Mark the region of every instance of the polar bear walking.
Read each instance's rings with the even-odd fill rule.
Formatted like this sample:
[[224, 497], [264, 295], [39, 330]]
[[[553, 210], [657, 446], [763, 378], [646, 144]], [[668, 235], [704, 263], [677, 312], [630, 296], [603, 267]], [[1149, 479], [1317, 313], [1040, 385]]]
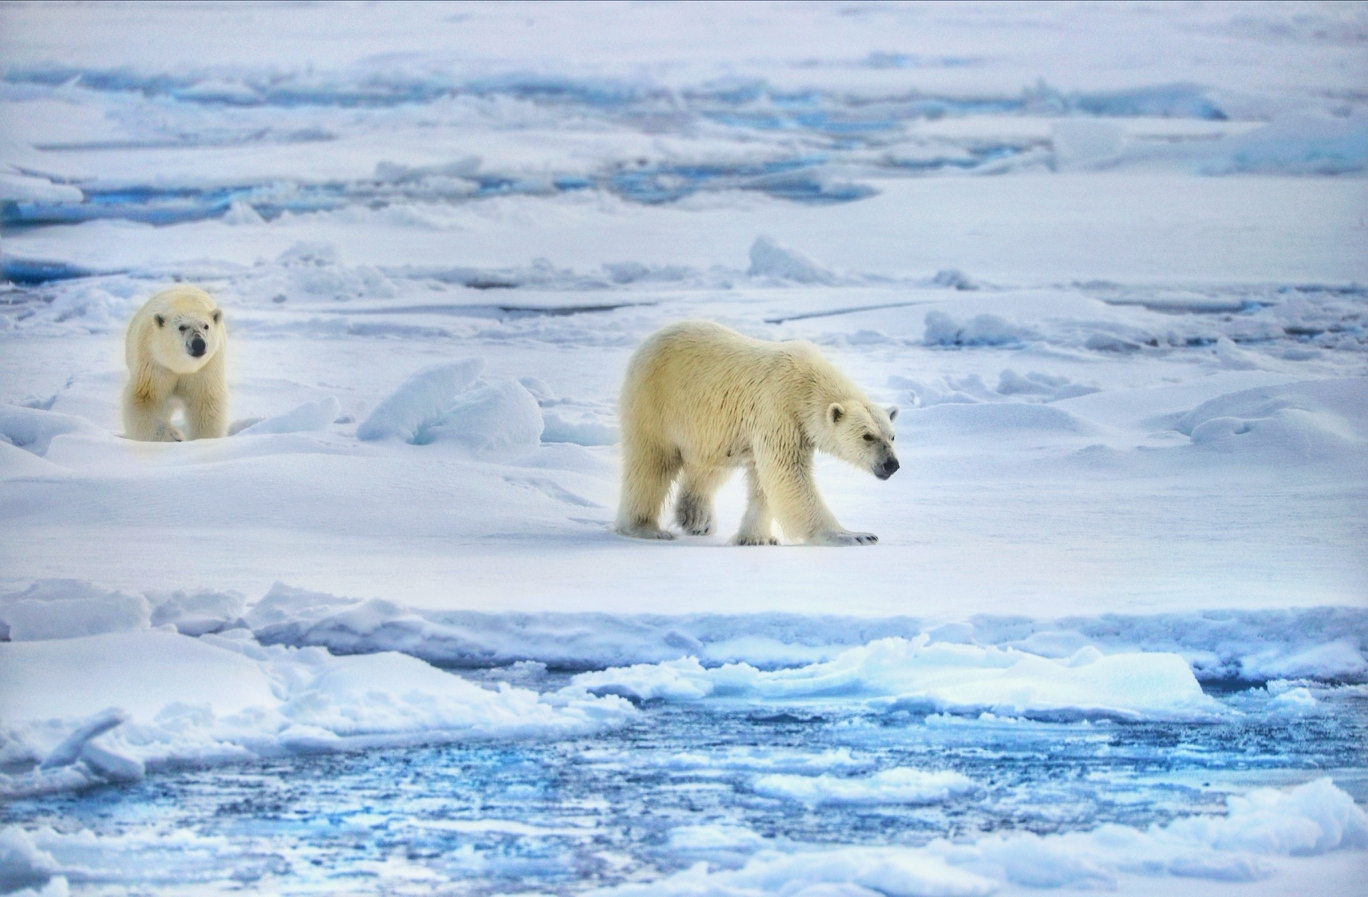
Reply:
[[[227, 427], [227, 391], [224, 362], [226, 336], [221, 313], [210, 296], [199, 288], [182, 284], [163, 291], [150, 298], [133, 317], [126, 334], [125, 355], [130, 376], [123, 395], [123, 419], [127, 438], [145, 441], [175, 441], [226, 436]], [[169, 421], [177, 403], [184, 405], [187, 434]]]
[[750, 500], [734, 545], [778, 544], [771, 527], [776, 518], [788, 540], [836, 546], [877, 542], [875, 535], [848, 531], [841, 526], [819, 496], [812, 473], [814, 451], [819, 449], [887, 480], [900, 466], [892, 448], [897, 407], [877, 407], [808, 342], [768, 342], [748, 337], [712, 322], [692, 321], [668, 326], [647, 337], [629, 362], [619, 402], [623, 460], [622, 492], [615, 530], [622, 535], [651, 539], [674, 538], [658, 526], [659, 513], [673, 482], [682, 475], [675, 512], [676, 522], [690, 535], [708, 535], [716, 530], [712, 497], [734, 468], [745, 467]]

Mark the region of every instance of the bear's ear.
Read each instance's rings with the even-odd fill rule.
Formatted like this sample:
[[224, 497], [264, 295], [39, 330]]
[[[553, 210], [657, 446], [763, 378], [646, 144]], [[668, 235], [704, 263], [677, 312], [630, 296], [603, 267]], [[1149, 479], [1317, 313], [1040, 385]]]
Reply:
[[216, 324], [220, 322], [222, 317], [222, 310], [215, 310], [212, 316], [213, 320]]
[[165, 318], [159, 314], [155, 314], [154, 318], [156, 325], [159, 328], [163, 327], [165, 323]]
[[898, 406], [894, 405], [885, 407], [885, 409], [891, 422], [892, 421], [896, 420], [899, 411]]
[[827, 410], [827, 417], [830, 424], [834, 425], [838, 423], [846, 413], [844, 407], [838, 403], [832, 403]]

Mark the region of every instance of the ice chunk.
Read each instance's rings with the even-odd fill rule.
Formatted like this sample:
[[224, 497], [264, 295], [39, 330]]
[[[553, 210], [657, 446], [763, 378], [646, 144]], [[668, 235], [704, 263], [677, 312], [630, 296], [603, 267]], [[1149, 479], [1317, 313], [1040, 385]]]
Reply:
[[613, 427], [591, 421], [573, 422], [565, 420], [558, 415], [551, 412], [543, 412], [544, 428], [541, 437], [542, 442], [555, 442], [568, 443], [586, 446], [613, 445], [619, 440], [617, 430]]
[[52, 579], [37, 581], [25, 591], [0, 596], [0, 620], [9, 626], [9, 639], [16, 641], [31, 641], [72, 638], [81, 636], [146, 629], [150, 625], [151, 609], [146, 597], [99, 589], [90, 583], [76, 580]]
[[826, 284], [835, 282], [835, 275], [815, 261], [797, 250], [788, 247], [767, 236], [759, 236], [749, 249], [750, 265], [746, 275], [753, 277], [772, 277], [806, 284]]
[[486, 458], [509, 457], [529, 451], [539, 445], [544, 426], [542, 413], [534, 397], [524, 386], [514, 380], [504, 380], [472, 390], [457, 397], [456, 401], [433, 421], [423, 427], [412, 441], [419, 445], [445, 442], [457, 445], [479, 457]]
[[484, 688], [411, 657], [396, 652], [348, 657], [344, 663], [330, 663], [309, 686], [280, 708], [283, 715], [298, 724], [322, 729], [340, 736], [437, 732], [496, 735], [507, 737], [525, 732], [579, 731], [582, 721], [574, 714], [566, 714], [543, 701], [536, 692], [505, 686], [496, 691]]
[[812, 776], [781, 774], [761, 776], [753, 784], [755, 791], [764, 795], [789, 799], [813, 806], [828, 804], [855, 805], [928, 804], [945, 802], [960, 796], [973, 794], [981, 790], [979, 785], [964, 775], [953, 771], [930, 772], [908, 768], [893, 768], [862, 778], [839, 777], [827, 774]]
[[196, 636], [220, 630], [241, 620], [245, 607], [245, 599], [240, 593], [205, 591], [189, 592], [180, 590], [173, 592], [148, 592], [147, 597], [153, 608], [150, 622], [152, 626], [174, 625], [181, 634]]
[[288, 626], [294, 629], [332, 614], [343, 608], [349, 608], [360, 604], [362, 600], [306, 590], [276, 582], [262, 599], [251, 607], [245, 618], [250, 627], [258, 631], [277, 626]]
[[926, 314], [923, 342], [927, 345], [954, 346], [996, 346], [1017, 345], [1035, 338], [1036, 334], [1030, 329], [1016, 325], [999, 316], [991, 314], [981, 314], [961, 324], [942, 311], [931, 311]]
[[116, 782], [137, 782], [145, 776], [146, 769], [144, 763], [136, 757], [92, 743], [85, 743], [80, 756], [96, 773], [109, 780]]
[[65, 739], [50, 752], [40, 765], [41, 769], [50, 769], [68, 765], [76, 761], [90, 740], [124, 723], [128, 718], [128, 714], [121, 709], [111, 707], [94, 715], [80, 725]]
[[299, 241], [293, 244], [280, 254], [276, 260], [279, 265], [294, 267], [323, 267], [340, 265], [342, 261], [336, 246], [332, 243]]
[[358, 427], [357, 438], [364, 440], [396, 438], [412, 443], [424, 429], [439, 420], [457, 394], [468, 388], [476, 381], [484, 364], [483, 359], [469, 359], [456, 363], [426, 367], [411, 376], [379, 404]]
[[268, 418], [238, 431], [238, 435], [255, 435], [278, 434], [315, 431], [324, 429], [335, 421], [340, 414], [340, 404], [336, 398], [330, 396], [318, 401], [307, 402], [287, 413]]
[[231, 225], [258, 225], [265, 224], [265, 219], [248, 203], [240, 200], [231, 202], [228, 210], [221, 219], [223, 223]]

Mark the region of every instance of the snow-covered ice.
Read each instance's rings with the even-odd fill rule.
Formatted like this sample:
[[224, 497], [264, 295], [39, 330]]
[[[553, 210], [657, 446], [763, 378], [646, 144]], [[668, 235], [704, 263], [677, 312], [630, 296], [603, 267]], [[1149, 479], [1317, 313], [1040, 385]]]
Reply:
[[[0, 893], [407, 893], [1018, 894], [1067, 887], [1135, 893], [1345, 894], [1363, 891], [1368, 791], [1368, 241], [1368, 15], [1363, 4], [543, 4], [0, 6], [0, 830]], [[884, 484], [825, 457], [815, 465], [821, 491], [838, 518], [881, 539], [863, 550], [728, 547], [746, 502], [739, 476], [718, 494], [718, 535], [650, 545], [612, 536], [618, 473], [616, 394], [628, 356], [658, 326], [710, 318], [759, 338], [812, 340], [879, 403], [898, 403], [899, 474]], [[121, 438], [122, 328], [149, 294], [177, 281], [202, 284], [226, 311], [232, 436], [168, 446]]]

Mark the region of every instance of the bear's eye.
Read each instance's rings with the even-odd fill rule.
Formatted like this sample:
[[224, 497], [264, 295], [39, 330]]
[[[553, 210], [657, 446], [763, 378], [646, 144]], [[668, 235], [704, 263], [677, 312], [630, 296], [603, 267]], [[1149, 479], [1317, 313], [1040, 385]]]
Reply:
[[185, 333], [188, 329], [189, 328], [185, 325], [180, 325], [179, 329], [181, 333]]
[[877, 440], [872, 434], [866, 433], [862, 438], [867, 442], [873, 442]]

